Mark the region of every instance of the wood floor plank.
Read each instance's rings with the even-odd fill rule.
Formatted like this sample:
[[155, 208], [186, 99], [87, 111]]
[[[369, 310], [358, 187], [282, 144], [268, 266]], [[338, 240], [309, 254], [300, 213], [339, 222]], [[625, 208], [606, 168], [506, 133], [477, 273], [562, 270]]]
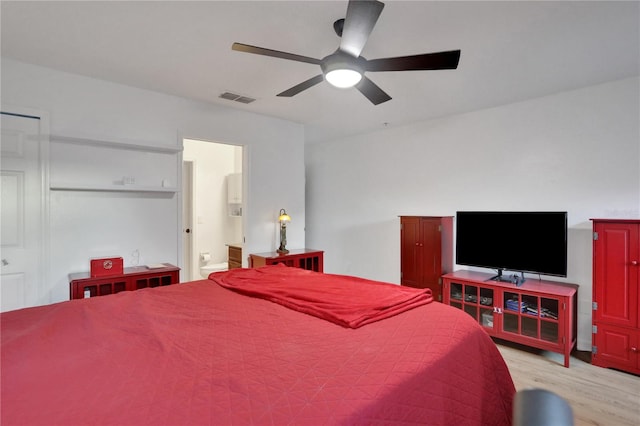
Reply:
[[574, 413], [575, 426], [640, 426], [640, 377], [624, 372], [594, 366], [584, 360], [585, 356], [571, 356], [570, 368], [563, 367], [563, 355], [524, 347], [507, 342], [496, 340], [497, 345], [510, 370], [517, 390], [529, 388], [543, 388], [554, 392], [566, 399], [570, 404]]

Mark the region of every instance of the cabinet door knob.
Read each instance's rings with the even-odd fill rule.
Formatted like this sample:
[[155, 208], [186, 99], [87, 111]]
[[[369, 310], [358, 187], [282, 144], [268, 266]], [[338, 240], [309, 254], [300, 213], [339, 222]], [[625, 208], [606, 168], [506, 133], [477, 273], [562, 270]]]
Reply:
[[632, 262], [631, 260], [631, 264], [634, 266], [637, 266], [638, 265], [638, 261], [634, 260]]
[[631, 351], [635, 353], [638, 352], [638, 348], [634, 347], [631, 347]]

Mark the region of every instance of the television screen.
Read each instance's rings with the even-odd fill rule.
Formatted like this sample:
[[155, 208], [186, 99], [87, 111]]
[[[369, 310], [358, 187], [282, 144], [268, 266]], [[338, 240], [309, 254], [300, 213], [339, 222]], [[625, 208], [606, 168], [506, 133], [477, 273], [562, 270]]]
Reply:
[[462, 265], [497, 269], [500, 275], [503, 270], [567, 277], [567, 212], [510, 212], [488, 211], [459, 211], [456, 217], [456, 263]]

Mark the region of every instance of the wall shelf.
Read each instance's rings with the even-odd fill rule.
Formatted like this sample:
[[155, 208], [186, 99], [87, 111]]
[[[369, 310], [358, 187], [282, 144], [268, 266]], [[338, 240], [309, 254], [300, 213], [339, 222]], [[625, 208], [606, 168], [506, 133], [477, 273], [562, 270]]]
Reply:
[[56, 183], [52, 182], [50, 185], [50, 190], [67, 191], [97, 191], [120, 192], [145, 192], [168, 193], [173, 193], [177, 192], [177, 188], [173, 187], [160, 187], [133, 185], [85, 185], [74, 183]]
[[172, 154], [182, 152], [183, 148], [173, 147], [169, 147], [155, 146], [137, 143], [133, 143], [109, 141], [92, 139], [59, 135], [50, 135], [50, 141], [87, 146], [91, 146], [113, 148], [126, 150], [150, 152]]
[[50, 158], [50, 190], [59, 191], [89, 191], [143, 193], [159, 193], [172, 194], [177, 192], [178, 173], [182, 148], [155, 146], [119, 141], [108, 141], [56, 135], [51, 135]]

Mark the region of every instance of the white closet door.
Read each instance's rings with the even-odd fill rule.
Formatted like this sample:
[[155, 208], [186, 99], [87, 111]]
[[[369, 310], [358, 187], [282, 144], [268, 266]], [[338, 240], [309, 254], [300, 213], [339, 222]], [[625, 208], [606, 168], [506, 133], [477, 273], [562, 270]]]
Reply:
[[0, 169], [1, 183], [0, 189], [1, 229], [0, 237], [1, 243], [0, 310], [5, 311], [43, 304], [39, 299], [39, 291], [42, 287], [43, 249], [43, 179], [40, 160], [41, 153], [40, 128], [40, 120], [36, 118], [7, 114], [3, 112], [1, 116], [1, 132], [0, 147], [1, 165]]

